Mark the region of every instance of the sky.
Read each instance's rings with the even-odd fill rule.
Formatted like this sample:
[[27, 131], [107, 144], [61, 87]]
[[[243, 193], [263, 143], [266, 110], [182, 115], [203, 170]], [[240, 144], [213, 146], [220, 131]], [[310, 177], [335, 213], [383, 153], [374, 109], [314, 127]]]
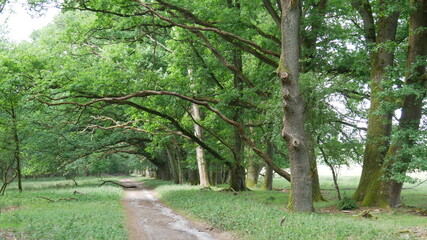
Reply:
[[30, 12], [25, 6], [26, 0], [11, 0], [0, 15], [1, 31], [7, 31], [6, 37], [15, 42], [26, 41], [30, 41], [29, 37], [33, 31], [42, 28], [54, 20], [54, 16], [58, 14], [60, 10], [52, 7], [47, 10], [42, 16], [34, 16]]

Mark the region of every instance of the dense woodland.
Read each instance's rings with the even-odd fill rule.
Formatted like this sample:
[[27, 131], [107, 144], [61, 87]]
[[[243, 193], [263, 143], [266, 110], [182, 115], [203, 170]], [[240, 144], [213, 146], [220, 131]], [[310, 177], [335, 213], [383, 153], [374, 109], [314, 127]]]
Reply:
[[401, 206], [400, 194], [403, 183], [413, 181], [406, 173], [427, 170], [427, 123], [426, 119], [427, 67], [427, 0], [205, 0], [201, 1], [155, 0], [66, 0], [59, 3], [48, 1], [28, 1], [33, 12], [42, 14], [47, 5], [57, 4], [62, 10], [53, 23], [33, 33], [31, 42], [12, 43], [3, 38], [0, 45], [0, 153], [1, 195], [11, 181], [16, 181], [22, 191], [21, 179], [25, 177], [63, 175], [69, 178], [80, 175], [115, 174], [129, 174], [130, 170], [148, 171], [159, 179], [171, 179], [178, 183], [190, 183], [205, 186], [227, 183], [233, 191], [244, 191], [256, 184], [261, 170], [265, 180], [265, 188], [270, 190], [273, 171], [293, 184], [288, 209], [299, 212], [314, 212], [313, 201], [322, 201], [316, 164], [327, 164], [336, 178], [335, 170], [341, 166], [357, 163], [364, 164], [358, 188], [352, 197], [365, 206], [394, 207]]

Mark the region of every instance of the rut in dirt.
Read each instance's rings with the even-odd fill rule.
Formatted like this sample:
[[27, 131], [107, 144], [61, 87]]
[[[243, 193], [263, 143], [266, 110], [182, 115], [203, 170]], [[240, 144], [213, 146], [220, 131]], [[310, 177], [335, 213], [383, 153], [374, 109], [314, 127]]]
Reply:
[[137, 188], [125, 189], [125, 195], [123, 199], [123, 203], [125, 207], [127, 216], [127, 223], [130, 240], [163, 240], [167, 239], [188, 240], [219, 240], [222, 238], [217, 238], [191, 223], [183, 217], [175, 213], [169, 208], [163, 205], [154, 195], [153, 191], [148, 189], [141, 183], [135, 183], [128, 179], [126, 179], [121, 181], [125, 184], [137, 185]]

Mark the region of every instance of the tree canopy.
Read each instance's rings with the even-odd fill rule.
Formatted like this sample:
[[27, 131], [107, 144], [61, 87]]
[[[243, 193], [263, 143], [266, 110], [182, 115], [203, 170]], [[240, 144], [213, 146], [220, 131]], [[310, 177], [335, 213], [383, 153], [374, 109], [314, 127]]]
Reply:
[[[5, 188], [10, 181], [23, 175], [122, 173], [131, 169], [156, 169], [158, 178], [173, 178], [176, 183], [189, 182], [207, 185], [229, 181], [230, 188], [236, 191], [246, 190], [245, 169], [254, 163], [269, 167], [292, 183], [292, 197], [287, 207], [298, 212], [313, 211], [312, 201], [321, 199], [315, 161], [324, 162], [331, 167], [363, 162], [363, 171], [359, 187], [354, 196], [365, 205], [394, 206], [400, 203], [400, 192], [403, 182], [410, 181], [407, 172], [426, 170], [426, 56], [427, 28], [425, 0], [396, 1], [276, 0], [179, 1], [171, 0], [139, 1], [108, 0], [67, 1], [57, 3], [62, 10], [53, 23], [33, 33], [31, 42], [11, 43], [2, 41], [0, 63], [0, 154], [2, 182]], [[38, 10], [51, 1], [30, 1], [33, 7]], [[381, 191], [382, 196], [377, 196], [378, 188], [394, 189]]]

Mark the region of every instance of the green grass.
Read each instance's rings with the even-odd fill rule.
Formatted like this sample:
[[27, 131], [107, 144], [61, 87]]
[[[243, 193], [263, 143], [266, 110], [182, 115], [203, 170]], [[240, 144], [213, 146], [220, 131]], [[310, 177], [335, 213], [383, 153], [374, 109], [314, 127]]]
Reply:
[[[300, 214], [288, 212], [285, 208], [289, 193], [281, 191], [264, 191], [256, 189], [252, 191], [239, 193], [235, 195], [230, 192], [222, 192], [217, 188], [213, 188], [213, 191], [200, 189], [199, 187], [186, 185], [175, 185], [168, 183], [162, 183], [156, 180], [155, 184], [162, 200], [171, 207], [192, 217], [201, 219], [221, 229], [235, 232], [244, 239], [302, 239], [306, 240], [317, 239], [420, 239], [420, 228], [423, 235], [427, 232], [427, 218], [405, 211], [391, 211], [374, 214], [379, 217], [374, 220], [353, 217], [353, 214], [343, 213], [335, 210], [330, 213], [326, 213], [321, 209], [326, 207], [335, 209], [337, 203], [335, 191], [327, 191], [330, 202], [314, 203], [318, 213], [308, 214]], [[426, 186], [419, 186], [415, 192], [404, 190], [403, 197], [413, 199], [414, 203], [418, 199], [423, 199], [427, 192]], [[275, 187], [280, 186], [287, 188], [284, 181], [276, 178]], [[350, 196], [355, 187], [354, 183], [345, 187], [350, 189], [345, 191]], [[416, 207], [423, 207], [427, 201], [417, 202]], [[278, 224], [284, 215], [286, 219], [282, 227]], [[145, 180], [145, 184], [152, 184], [151, 180]], [[322, 189], [328, 189], [328, 186], [322, 186]]]
[[[127, 235], [124, 223], [124, 212], [120, 202], [122, 195], [122, 189], [114, 186], [106, 186], [98, 187], [100, 181], [95, 178], [84, 178], [78, 179], [79, 186], [75, 186], [73, 182], [69, 180], [65, 180], [57, 179], [48, 179], [28, 180], [24, 182], [24, 192], [19, 194], [13, 185], [10, 191], [9, 189], [5, 195], [0, 197], [0, 229], [11, 229], [19, 235], [22, 234], [25, 239], [97, 239], [103, 239], [114, 240], [127, 239]], [[69, 198], [73, 197], [79, 200], [72, 200], [52, 202], [38, 197], [45, 197], [51, 199]], [[88, 195], [72, 194], [75, 190]]]
[[[263, 191], [259, 189], [237, 193], [219, 191], [228, 186], [214, 187], [210, 190], [201, 190], [198, 186], [175, 185], [171, 182], [141, 178], [133, 178], [144, 181], [145, 185], [156, 189], [163, 201], [176, 210], [192, 218], [201, 219], [221, 229], [235, 232], [244, 239], [305, 239], [421, 239], [420, 235], [426, 237], [427, 225], [426, 217], [418, 216], [407, 210], [375, 212], [378, 218], [373, 220], [352, 217], [353, 213], [345, 213], [335, 210], [338, 202], [335, 191], [330, 179], [321, 177], [322, 190], [329, 202], [314, 203], [317, 213], [307, 214], [300, 214], [288, 212], [285, 207], [289, 194], [289, 184], [281, 178], [275, 178], [274, 185], [275, 191]], [[57, 178], [25, 180], [23, 193], [18, 193], [16, 185], [12, 185], [5, 196], [0, 196], [0, 230], [14, 231], [17, 237], [23, 236], [22, 239], [95, 239], [104, 239], [108, 240], [127, 239], [124, 212], [120, 202], [123, 193], [121, 188], [111, 185], [98, 186], [100, 182], [98, 178], [77, 178], [79, 185], [75, 186], [73, 181]], [[407, 205], [423, 208], [427, 208], [427, 183], [420, 185], [405, 185], [401, 196]], [[352, 196], [358, 180], [342, 177], [340, 184], [345, 195]], [[75, 197], [79, 200], [51, 202], [37, 197], [46, 197], [52, 199]], [[283, 226], [278, 225], [283, 216], [287, 216]], [[88, 194], [86, 195], [73, 195], [74, 190]]]

